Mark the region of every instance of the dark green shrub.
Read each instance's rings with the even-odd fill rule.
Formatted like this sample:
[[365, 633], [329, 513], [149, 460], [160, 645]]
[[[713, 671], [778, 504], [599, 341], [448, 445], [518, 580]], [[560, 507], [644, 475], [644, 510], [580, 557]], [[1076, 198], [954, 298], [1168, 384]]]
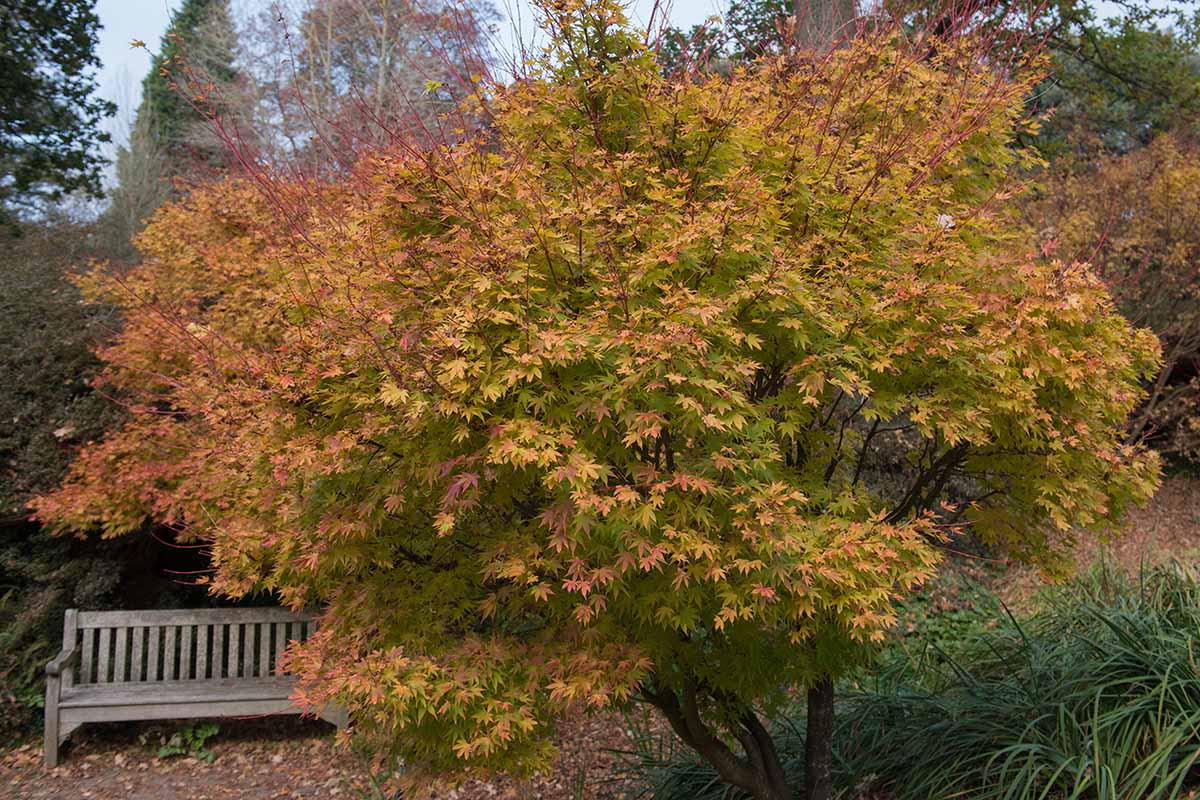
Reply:
[[54, 488], [66, 468], [73, 444], [97, 437], [119, 416], [117, 407], [91, 389], [90, 381], [99, 367], [91, 349], [116, 322], [109, 308], [81, 304], [78, 290], [69, 280], [70, 270], [85, 267], [89, 256], [88, 229], [67, 223], [25, 227], [19, 237], [10, 237], [7, 231], [0, 233], [4, 252], [0, 259], [0, 377], [6, 390], [0, 393], [0, 514], [5, 524], [20, 523], [29, 513], [24, 504], [31, 495]]
[[[217, 756], [205, 746], [208, 741], [219, 733], [219, 725], [209, 722], [180, 727], [169, 733], [157, 732], [157, 745], [156, 753], [159, 758], [169, 758], [177, 756], [188, 756], [211, 764]], [[147, 731], [138, 738], [143, 745], [150, 745], [155, 738], [155, 734]]]
[[90, 387], [99, 365], [91, 351], [109, 332], [116, 321], [107, 307], [82, 304], [69, 273], [85, 266], [95, 253], [92, 227], [62, 221], [26, 226], [16, 238], [0, 230], [0, 430], [0, 741], [38, 721], [44, 663], [58, 651], [63, 610], [67, 607], [100, 608], [196, 604], [205, 594], [174, 583], [163, 567], [184, 571], [205, 567], [205, 559], [195, 551], [167, 548], [151, 535], [106, 542], [96, 537], [52, 538], [29, 520], [28, 499], [57, 485], [76, 446], [99, 436], [122, 418], [121, 406]]
[[6, 230], [0, 234], [0, 368], [0, 507], [0, 737], [21, 728], [35, 715], [41, 694], [41, 667], [54, 651], [63, 607], [78, 602], [102, 603], [122, 573], [111, 560], [93, 551], [82, 559], [78, 543], [44, 537], [38, 527], [30, 523], [25, 503], [33, 494], [53, 487], [65, 470], [73, 445], [98, 436], [119, 417], [119, 408], [91, 390], [90, 379], [99, 366], [90, 349], [114, 323], [111, 313], [103, 307], [81, 305], [78, 292], [69, 280], [69, 270], [87, 262], [89, 231], [83, 226], [64, 222], [25, 226], [16, 237]]

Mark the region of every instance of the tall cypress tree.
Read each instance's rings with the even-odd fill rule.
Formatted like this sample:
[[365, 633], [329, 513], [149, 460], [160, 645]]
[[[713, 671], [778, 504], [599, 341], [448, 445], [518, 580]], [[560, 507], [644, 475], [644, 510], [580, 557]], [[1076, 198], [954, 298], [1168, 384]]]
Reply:
[[[225, 165], [225, 148], [216, 138], [206, 134], [207, 114], [227, 111], [224, 106], [239, 77], [234, 65], [235, 37], [227, 0], [186, 0], [174, 16], [143, 83], [143, 95], [127, 144], [119, 149], [116, 162], [117, 183], [102, 228], [108, 251], [116, 258], [135, 260], [137, 255], [131, 241], [150, 215], [173, 194], [173, 179], [222, 170]], [[202, 104], [192, 99], [198, 82], [214, 84], [216, 88]]]
[[218, 87], [231, 86], [237, 77], [234, 61], [235, 41], [228, 0], [186, 0], [174, 15], [149, 72], [143, 81], [143, 97], [135, 124], [148, 127], [147, 133], [167, 158], [172, 173], [183, 172], [182, 165], [192, 161], [212, 163], [219, 158], [219, 153], [192, 140], [192, 134], [205, 120], [208, 108], [198, 107], [192, 96], [196, 81], [210, 81]]

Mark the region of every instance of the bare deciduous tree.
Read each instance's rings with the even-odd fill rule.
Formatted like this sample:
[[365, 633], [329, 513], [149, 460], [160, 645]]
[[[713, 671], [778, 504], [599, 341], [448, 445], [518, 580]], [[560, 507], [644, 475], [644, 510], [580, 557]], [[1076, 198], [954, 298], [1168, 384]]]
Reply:
[[497, 15], [489, 4], [475, 0], [461, 4], [440, 0], [418, 3], [411, 0], [300, 0], [273, 4], [268, 12], [248, 21], [243, 34], [245, 61], [261, 87], [259, 126], [269, 132], [276, 155], [313, 165], [324, 164], [345, 168], [364, 150], [443, 139], [452, 134], [443, 117], [489, 71], [485, 49], [486, 27]]

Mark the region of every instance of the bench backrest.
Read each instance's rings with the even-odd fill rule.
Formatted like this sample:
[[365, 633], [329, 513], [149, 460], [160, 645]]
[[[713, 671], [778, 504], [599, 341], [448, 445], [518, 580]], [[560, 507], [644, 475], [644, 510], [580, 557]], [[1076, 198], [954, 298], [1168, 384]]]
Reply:
[[291, 640], [304, 641], [316, 628], [311, 616], [279, 608], [214, 609], [125, 611], [82, 611], [66, 614], [66, 624], [76, 630], [64, 630], [64, 643], [72, 639], [81, 652], [73, 684], [91, 684], [172, 681], [206, 681], [267, 678], [282, 674], [279, 658]]

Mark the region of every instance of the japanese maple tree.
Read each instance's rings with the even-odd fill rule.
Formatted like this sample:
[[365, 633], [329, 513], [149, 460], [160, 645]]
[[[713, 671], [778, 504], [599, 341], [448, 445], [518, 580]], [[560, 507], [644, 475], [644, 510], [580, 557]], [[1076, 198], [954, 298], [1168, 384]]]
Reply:
[[369, 156], [337, 186], [225, 181], [162, 210], [140, 239], [146, 265], [124, 276], [92, 275], [91, 289], [125, 308], [125, 328], [105, 351], [106, 380], [134, 409], [127, 426], [83, 450], [62, 489], [38, 501], [37, 514], [62, 528], [122, 534], [153, 517], [212, 544], [213, 590], [238, 595], [261, 589], [324, 611], [321, 632], [291, 656], [307, 704], [339, 703], [351, 711], [355, 731], [406, 762], [406, 777], [547, 766], [551, 723], [568, 711], [647, 703], [729, 783], [760, 799], [792, 797], [766, 721], [798, 689], [810, 697], [808, 796], [829, 797], [833, 679], [865, 661], [893, 619], [893, 602], [933, 573], [948, 526], [960, 524], [1013, 556], [1052, 567], [1080, 532], [1101, 529], [1155, 488], [1154, 456], [1121, 441], [1122, 426], [1158, 356], [1155, 337], [1128, 326], [1086, 264], [1060, 263], [1035, 252], [1007, 203], [1026, 78], [1006, 72], [970, 38], [913, 46], [882, 24], [814, 61], [788, 55], [677, 84], [667, 81], [613, 2], [563, 0], [544, 10], [552, 46], [535, 75], [506, 87], [479, 88], [472, 114], [490, 123], [458, 145]]

